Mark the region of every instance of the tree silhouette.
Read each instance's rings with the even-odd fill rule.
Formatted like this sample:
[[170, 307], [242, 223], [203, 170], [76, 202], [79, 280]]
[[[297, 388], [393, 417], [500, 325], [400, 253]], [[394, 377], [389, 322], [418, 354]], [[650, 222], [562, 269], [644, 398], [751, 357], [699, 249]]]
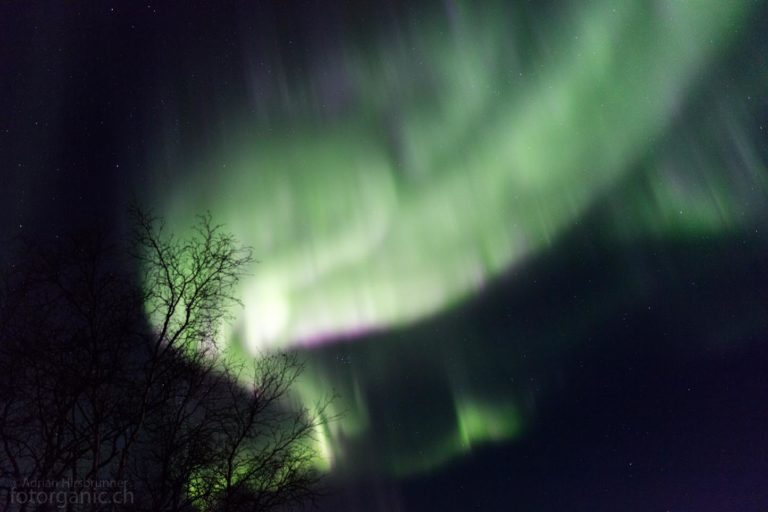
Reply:
[[217, 334], [238, 302], [234, 293], [253, 256], [207, 214], [200, 217], [189, 237], [178, 237], [168, 233], [160, 220], [134, 209], [134, 230], [127, 248], [98, 235], [81, 235], [53, 245], [22, 243], [20, 254], [4, 271], [0, 299], [0, 498], [8, 510], [48, 510], [59, 504], [28, 500], [30, 487], [66, 482], [71, 497], [73, 482], [112, 482], [131, 494], [126, 503], [76, 500], [66, 504], [67, 510], [267, 510], [306, 503], [318, 495], [314, 437], [323, 420], [326, 402], [317, 404], [312, 411], [291, 404], [290, 390], [303, 368], [294, 354], [272, 354], [247, 362], [222, 351]]

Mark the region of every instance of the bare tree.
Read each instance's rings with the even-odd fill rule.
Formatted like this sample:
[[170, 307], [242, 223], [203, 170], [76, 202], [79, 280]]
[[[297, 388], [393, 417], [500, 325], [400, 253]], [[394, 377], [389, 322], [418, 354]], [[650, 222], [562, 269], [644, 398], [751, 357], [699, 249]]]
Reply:
[[24, 244], [24, 258], [6, 270], [0, 298], [0, 494], [7, 509], [45, 510], [46, 505], [13, 502], [20, 482], [93, 481], [129, 482], [132, 503], [67, 503], [68, 510], [266, 510], [307, 502], [317, 493], [313, 437], [323, 419], [324, 403], [310, 411], [290, 405], [290, 389], [303, 367], [293, 354], [269, 355], [247, 364], [225, 357], [216, 336], [238, 302], [234, 290], [252, 260], [251, 253], [206, 215], [200, 217], [189, 237], [178, 237], [167, 232], [161, 221], [138, 210], [133, 212], [135, 230], [128, 250], [108, 243], [104, 237], [75, 237], [66, 245], [47, 247]]

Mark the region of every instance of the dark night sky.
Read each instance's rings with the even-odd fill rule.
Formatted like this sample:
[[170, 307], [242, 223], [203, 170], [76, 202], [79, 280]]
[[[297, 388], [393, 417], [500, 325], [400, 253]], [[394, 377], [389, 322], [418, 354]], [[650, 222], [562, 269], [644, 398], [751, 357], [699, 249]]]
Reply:
[[[724, 235], [671, 240], [651, 239], [614, 244], [600, 234], [602, 220], [613, 206], [593, 206], [577, 227], [523, 267], [455, 309], [383, 336], [318, 350], [321, 358], [333, 359], [346, 352], [362, 359], [357, 343], [376, 343], [397, 349], [406, 338], [435, 351], [442, 350], [441, 334], [460, 324], [484, 341], [472, 348], [505, 357], [511, 353], [498, 348], [514, 332], [523, 339], [514, 351], [530, 355], [514, 393], [528, 397], [535, 424], [519, 439], [483, 446], [430, 472], [398, 478], [387, 475], [332, 475], [325, 510], [698, 511], [759, 511], [768, 508], [768, 269], [768, 242], [758, 226], [765, 226], [765, 204], [748, 224]], [[0, 7], [0, 230], [1, 236], [53, 237], [96, 225], [121, 231], [127, 203], [145, 199], [157, 182], [172, 183], [188, 179], [184, 170], [157, 166], [169, 138], [196, 158], [221, 145], [221, 111], [238, 110], [269, 116], [269, 90], [255, 107], [249, 92], [249, 63], [260, 62], [264, 75], [279, 71], [290, 81], [304, 80], [316, 64], [351, 40], [394, 30], [403, 19], [418, 19], [430, 12], [420, 3], [295, 1], [285, 2], [4, 2]], [[748, 128], [765, 173], [766, 69], [760, 30], [755, 29], [738, 44], [743, 47], [730, 62], [736, 82], [752, 84]], [[738, 95], [728, 82], [700, 92], [701, 97]], [[557, 7], [545, 1], [531, 17], [544, 18]], [[367, 396], [380, 398], [392, 389], [371, 384]], [[753, 25], [765, 25], [766, 8], [754, 15]], [[609, 304], [595, 314], [589, 302]]]

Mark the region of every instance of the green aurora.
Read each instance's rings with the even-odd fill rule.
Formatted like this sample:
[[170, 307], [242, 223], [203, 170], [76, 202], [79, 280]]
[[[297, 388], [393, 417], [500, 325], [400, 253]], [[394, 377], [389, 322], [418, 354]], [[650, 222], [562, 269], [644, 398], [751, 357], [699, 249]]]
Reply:
[[[499, 278], [509, 275], [549, 249], [589, 217], [602, 235], [618, 244], [648, 237], [661, 239], [733, 232], [761, 210], [767, 189], [765, 167], [741, 129], [744, 116], [730, 99], [709, 101], [711, 77], [748, 23], [749, 0], [662, 0], [651, 2], [593, 1], [568, 10], [539, 27], [528, 27], [523, 10], [497, 1], [477, 10], [471, 2], [449, 3], [451, 10], [435, 12], [428, 24], [410, 25], [398, 38], [349, 43], [325, 65], [335, 72], [347, 106], [332, 114], [310, 107], [327, 101], [310, 77], [285, 89], [294, 102], [277, 124], [231, 112], [217, 148], [179, 163], [197, 170], [183, 183], [156, 192], [169, 226], [180, 233], [206, 208], [254, 252], [258, 261], [241, 290], [244, 307], [220, 335], [231, 351], [251, 358], [270, 350], [303, 350], [309, 367], [296, 398], [307, 407], [335, 389], [340, 395], [331, 412], [342, 416], [317, 435], [325, 468], [358, 467], [365, 451], [376, 460], [371, 469], [403, 475], [431, 469], [481, 444], [512, 439], [528, 428], [532, 404], [508, 374], [525, 375], [526, 369], [504, 348], [485, 354], [473, 331], [446, 333], [439, 343], [387, 339], [387, 333], [404, 332], [467, 301]], [[405, 368], [419, 368], [422, 380], [411, 389], [415, 402], [374, 411], [371, 396], [385, 387], [407, 388]], [[546, 328], [539, 333], [543, 345], [554, 332]], [[571, 333], [578, 338], [580, 321], [571, 320]], [[391, 418], [393, 426], [381, 425], [381, 417]]]

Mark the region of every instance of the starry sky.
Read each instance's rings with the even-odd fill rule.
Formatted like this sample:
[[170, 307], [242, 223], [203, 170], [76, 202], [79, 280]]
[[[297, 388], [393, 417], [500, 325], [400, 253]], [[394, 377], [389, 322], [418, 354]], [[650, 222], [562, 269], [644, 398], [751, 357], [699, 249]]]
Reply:
[[35, 2], [0, 6], [0, 198], [3, 239], [16, 234], [50, 239], [97, 226], [121, 234], [129, 201], [153, 206], [180, 235], [206, 210], [252, 248], [258, 261], [239, 290], [244, 306], [219, 334], [229, 352], [246, 360], [268, 351], [297, 351], [308, 364], [292, 398], [307, 406], [330, 392], [338, 395], [330, 413], [340, 417], [317, 434], [319, 463], [333, 492], [320, 504], [324, 510], [765, 510], [768, 500], [762, 480], [768, 469], [767, 289], [768, 119], [767, 5], [753, 0], [506, 2], [361, 0], [292, 2]]

